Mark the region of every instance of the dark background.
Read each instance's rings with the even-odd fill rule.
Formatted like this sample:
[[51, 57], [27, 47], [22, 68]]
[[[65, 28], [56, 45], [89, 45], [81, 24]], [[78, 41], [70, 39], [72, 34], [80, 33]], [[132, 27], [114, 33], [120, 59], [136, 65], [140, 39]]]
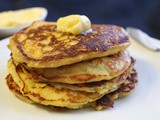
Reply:
[[134, 27], [139, 28], [148, 33], [149, 35], [160, 39], [160, 33], [159, 35], [160, 29], [160, 0], [0, 0], [0, 11], [13, 10], [31, 7], [39, 7], [39, 6], [47, 8], [49, 13], [47, 19], [47, 21], [55, 21], [60, 17], [65, 16], [71, 14], [81, 14], [85, 15], [89, 17], [92, 23], [97, 23], [114, 24], [125, 27], [130, 26]]

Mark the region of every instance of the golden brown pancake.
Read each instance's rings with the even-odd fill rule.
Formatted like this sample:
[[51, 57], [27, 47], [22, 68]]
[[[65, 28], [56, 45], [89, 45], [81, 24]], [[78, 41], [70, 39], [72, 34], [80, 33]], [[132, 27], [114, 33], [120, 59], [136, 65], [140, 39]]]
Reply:
[[[14, 63], [9, 61], [9, 63], [8, 67], [9, 71], [12, 76], [14, 81], [23, 97], [21, 99], [27, 100], [30, 99], [36, 103], [38, 103], [49, 106], [66, 107], [72, 109], [77, 109], [86, 106], [87, 104], [91, 104], [94, 105], [93, 102], [99, 99], [107, 93], [112, 91], [114, 90], [107, 91], [104, 93], [100, 93], [94, 92], [96, 93], [91, 93], [83, 91], [74, 91], [66, 88], [60, 89], [55, 88], [57, 87], [52, 86], [48, 83], [47, 82], [43, 83], [39, 83], [34, 81], [32, 77], [27, 75], [20, 66], [16, 66]], [[127, 81], [126, 83], [128, 83]], [[20, 95], [19, 97], [21, 97]], [[99, 104], [97, 105], [99, 106]], [[99, 107], [97, 108], [99, 109]], [[122, 84], [123, 86], [123, 83]], [[11, 87], [10, 88], [11, 90]]]
[[133, 61], [131, 65], [124, 73], [123, 73], [119, 76], [108, 81], [104, 80], [103, 80], [96, 82], [85, 83], [79, 84], [73, 84], [59, 83], [53, 82], [55, 83], [49, 83], [56, 88], [61, 89], [67, 88], [68, 89], [75, 91], [84, 91], [93, 93], [97, 92], [101, 94], [105, 93], [109, 93], [116, 90], [119, 86], [120, 85], [126, 81], [126, 79], [131, 73], [134, 63]]
[[14, 81], [19, 87], [20, 92], [25, 96], [29, 97], [32, 100], [37, 103], [39, 103], [45, 105], [57, 106], [70, 108], [75, 109], [80, 108], [84, 105], [88, 103], [96, 100], [102, 97], [105, 93], [103, 94], [95, 93], [91, 93], [80, 91], [74, 91], [67, 89], [62, 89], [60, 90], [54, 87], [47, 83], [39, 83], [32, 80], [33, 78], [24, 73], [22, 68], [18, 66], [17, 67], [12, 64], [11, 66], [10, 64], [8, 69], [13, 78]]
[[21, 64], [21, 67], [25, 69], [26, 74], [27, 74], [36, 79], [33, 79], [38, 81], [36, 82], [56, 82], [63, 83], [76, 84], [83, 83], [94, 82], [104, 80], [110, 80], [120, 75], [127, 69], [128, 69], [131, 63], [131, 59], [129, 54], [128, 51], [122, 51], [117, 54], [91, 60], [78, 63], [76, 63], [69, 65], [63, 66], [56, 68], [30, 68], [23, 64]]
[[51, 68], [71, 64], [82, 61], [89, 60], [95, 58], [106, 56], [110, 55], [115, 54], [126, 49], [130, 44], [129, 38], [126, 32], [123, 28], [113, 25], [92, 25], [92, 32], [91, 32], [87, 34], [83, 34], [75, 35], [67, 33], [59, 32], [56, 29], [57, 27], [55, 23], [49, 22], [35, 22], [30, 26], [22, 30], [14, 35], [10, 38], [10, 43], [8, 46], [12, 52], [12, 55], [15, 60], [16, 61], [20, 63], [25, 63], [28, 67], [43, 68], [49, 67]]
[[[79, 84], [74, 84], [62, 83], [58, 83], [56, 82], [52, 83], [46, 82], [47, 84], [48, 83], [58, 89], [65, 89], [63, 88], [69, 89], [75, 91], [82, 91], [94, 93], [96, 92], [101, 94], [106, 93], [108, 93], [115, 90], [119, 87], [120, 84], [124, 83], [126, 79], [130, 73], [134, 65], [135, 61], [133, 59], [131, 63], [131, 64], [127, 70], [117, 77], [112, 79], [108, 81], [107, 80], [103, 80], [96, 82], [85, 83]], [[44, 83], [46, 83], [44, 82], [46, 81], [40, 80], [39, 79], [41, 78], [35, 78], [31, 76], [33, 75], [30, 75], [26, 74], [27, 70], [28, 69], [24, 69], [23, 66], [17, 64], [16, 66], [16, 64], [13, 60], [9, 60], [8, 65], [9, 72], [14, 76], [14, 74], [18, 74], [16, 72], [16, 68], [18, 67], [23, 70], [24, 74], [25, 74], [32, 78], [31, 80], [34, 80], [35, 82], [40, 81]], [[19, 82], [18, 84], [20, 84]]]
[[[123, 84], [116, 90], [115, 91], [105, 95], [99, 99], [93, 102], [87, 104], [82, 107], [88, 107], [92, 106], [95, 110], [107, 109], [111, 107], [113, 107], [114, 103], [113, 99], [114, 100], [120, 98], [118, 97], [123, 97], [128, 95], [132, 93], [134, 90], [138, 82], [137, 74], [135, 70], [133, 69], [131, 74], [130, 75], [127, 79], [125, 83]], [[8, 75], [6, 78], [7, 85], [13, 94], [14, 94], [21, 99], [27, 102], [32, 103], [36, 103], [28, 97], [23, 95], [20, 90], [18, 86], [14, 81], [11, 75]], [[64, 107], [59, 107], [53, 106], [51, 107], [55, 110], [65, 110], [68, 108]]]

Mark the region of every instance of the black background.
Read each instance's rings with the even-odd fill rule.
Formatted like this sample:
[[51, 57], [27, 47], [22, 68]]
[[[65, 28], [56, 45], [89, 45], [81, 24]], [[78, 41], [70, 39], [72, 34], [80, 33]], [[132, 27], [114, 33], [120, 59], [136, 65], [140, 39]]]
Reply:
[[89, 17], [92, 23], [97, 23], [114, 24], [125, 27], [130, 26], [134, 27], [139, 28], [148, 33], [149, 35], [160, 39], [160, 0], [0, 0], [0, 11], [13, 10], [24, 8], [33, 7], [39, 7], [39, 6], [47, 8], [49, 13], [47, 19], [47, 21], [55, 21], [60, 17], [65, 16], [71, 14], [81, 14], [85, 15]]

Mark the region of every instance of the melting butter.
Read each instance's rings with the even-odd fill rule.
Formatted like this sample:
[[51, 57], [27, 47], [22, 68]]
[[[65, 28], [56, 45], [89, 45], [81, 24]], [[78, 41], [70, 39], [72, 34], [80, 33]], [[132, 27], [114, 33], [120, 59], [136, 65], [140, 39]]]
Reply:
[[77, 35], [78, 34], [85, 33], [83, 32], [87, 31], [91, 29], [91, 22], [87, 16], [81, 15], [70, 15], [68, 16], [59, 18], [57, 21], [57, 29], [58, 31], [67, 32]]

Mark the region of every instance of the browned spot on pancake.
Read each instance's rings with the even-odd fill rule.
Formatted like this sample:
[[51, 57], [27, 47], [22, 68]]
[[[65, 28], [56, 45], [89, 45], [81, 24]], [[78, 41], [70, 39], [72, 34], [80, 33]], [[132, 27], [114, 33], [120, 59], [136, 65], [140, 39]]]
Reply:
[[104, 95], [104, 96], [96, 101], [96, 107], [97, 107], [101, 106], [103, 110], [104, 109], [113, 108], [114, 103], [112, 99], [111, 99], [106, 95]]
[[[15, 87], [14, 83], [13, 85], [12, 82], [13, 84], [13, 79], [11, 79], [11, 75], [9, 75], [11, 74], [7, 75], [6, 80], [6, 82], [10, 90], [16, 90]], [[18, 86], [17, 85], [17, 87], [18, 87]]]
[[70, 108], [64, 107], [51, 106], [52, 110], [61, 111], [68, 110]]
[[106, 84], [107, 81], [105, 80], [104, 80], [97, 82], [93, 82], [81, 84], [72, 84], [79, 87], [94, 87], [101, 86], [105, 84]]

